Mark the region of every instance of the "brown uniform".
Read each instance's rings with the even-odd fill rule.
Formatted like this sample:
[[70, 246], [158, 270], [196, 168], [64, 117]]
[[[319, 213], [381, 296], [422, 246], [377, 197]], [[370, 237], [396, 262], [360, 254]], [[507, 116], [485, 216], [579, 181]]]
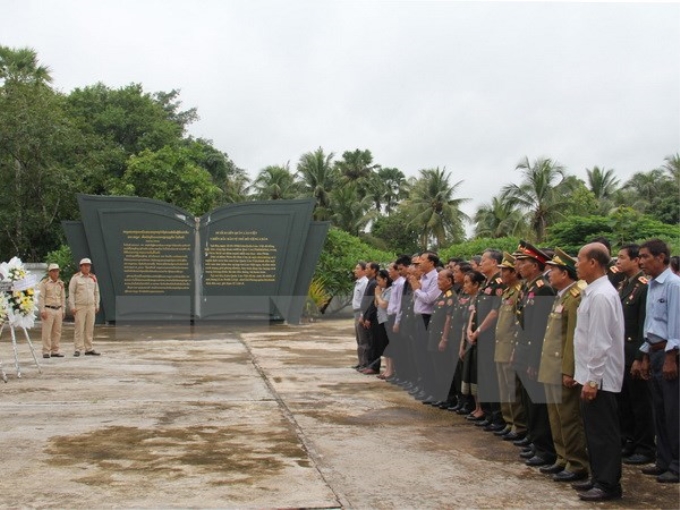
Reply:
[[62, 327], [62, 321], [65, 314], [65, 284], [60, 278], [55, 281], [48, 277], [42, 280], [38, 287], [39, 292], [38, 297], [38, 306], [42, 321], [42, 351], [43, 355], [57, 354], [59, 351]]
[[69, 285], [69, 306], [72, 310], [75, 309], [75, 326], [74, 335], [75, 351], [79, 352], [82, 350], [89, 351], [93, 351], [93, 339], [95, 315], [100, 303], [100, 297], [99, 288], [96, 277], [92, 274], [85, 275], [81, 272], [77, 272], [71, 279]]
[[580, 290], [576, 282], [563, 291], [561, 296], [556, 297], [549, 317], [544, 339], [538, 378], [545, 386], [550, 427], [557, 457], [555, 464], [560, 465], [570, 472], [580, 474], [586, 472], [589, 468], [584, 427], [579, 407], [581, 389], [577, 386], [568, 388], [562, 385], [562, 375], [574, 376], [575, 366], [573, 337], [576, 325], [577, 309], [581, 299]]

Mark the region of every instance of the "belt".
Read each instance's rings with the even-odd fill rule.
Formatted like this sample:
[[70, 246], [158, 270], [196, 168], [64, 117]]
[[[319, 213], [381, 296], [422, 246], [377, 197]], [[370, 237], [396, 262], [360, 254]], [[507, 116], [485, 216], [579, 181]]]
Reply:
[[55, 306], [45, 305], [45, 308], [48, 308], [52, 309], [57, 310], [61, 309], [61, 306]]
[[660, 350], [665, 349], [666, 345], [667, 345], [667, 341], [665, 340], [654, 343], [652, 343], [647, 340], [645, 340], [649, 345], [649, 349], [654, 352]]

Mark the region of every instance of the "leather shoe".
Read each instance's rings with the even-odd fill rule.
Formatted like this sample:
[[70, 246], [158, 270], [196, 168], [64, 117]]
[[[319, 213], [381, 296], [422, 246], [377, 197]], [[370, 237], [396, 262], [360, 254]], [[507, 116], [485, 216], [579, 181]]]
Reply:
[[524, 459], [530, 459], [534, 457], [535, 456], [535, 452], [532, 450], [527, 450], [529, 451], [524, 451], [519, 454], [520, 457]]
[[85, 351], [84, 355], [94, 356], [98, 356], [102, 355], [98, 352], [94, 350], [88, 350], [90, 351]]
[[679, 483], [680, 479], [678, 473], [675, 473], [669, 470], [664, 473], [656, 477], [657, 482], [662, 483]]
[[598, 487], [594, 487], [586, 492], [582, 492], [578, 494], [579, 498], [585, 501], [603, 501], [615, 499], [620, 499], [622, 496], [621, 490], [611, 491], [604, 491]]
[[46, 359], [50, 358], [50, 354], [43, 354], [43, 358], [47, 358]]
[[658, 476], [666, 472], [668, 470], [659, 467], [655, 465], [655, 466], [643, 468], [641, 470], [642, 474], [653, 476]]
[[495, 424], [493, 423], [487, 427], [484, 428], [484, 430], [490, 432], [494, 432], [494, 433], [502, 431], [506, 429], [506, 428], [505, 424]]
[[585, 481], [573, 483], [571, 485], [572, 488], [580, 492], [583, 492], [591, 490], [594, 486], [594, 483], [590, 480], [585, 480]]
[[550, 463], [542, 457], [535, 455], [534, 456], [530, 458], [525, 461], [525, 464], [529, 466], [535, 467], [548, 465]]
[[574, 482], [588, 478], [588, 473], [585, 471], [577, 472], [573, 472], [565, 469], [553, 475], [552, 479], [557, 482]]
[[431, 405], [433, 406], [438, 403], [432, 396], [428, 396], [427, 398], [421, 401], [422, 404], [427, 405]]
[[518, 441], [523, 440], [526, 436], [526, 434], [513, 432], [511, 432], [508, 434], [503, 436], [502, 439], [505, 441]]
[[484, 418], [483, 420], [475, 422], [475, 426], [480, 427], [487, 427], [487, 426], [491, 425], [491, 420], [490, 422], [489, 418]]
[[456, 414], [461, 415], [467, 415], [472, 411], [469, 407], [465, 406], [462, 407], [456, 411]]
[[60, 358], [64, 357], [64, 355], [60, 353], [53, 353], [52, 352], [51, 357], [55, 357]]
[[493, 433], [497, 436], [504, 438], [506, 436], [511, 434], [511, 427], [506, 425], [505, 427], [499, 430], [495, 430]]
[[520, 447], [524, 447], [529, 445], [530, 443], [531, 445], [531, 441], [525, 436], [525, 437], [519, 440], [515, 441], [513, 441], [513, 445]]
[[554, 465], [539, 467], [539, 471], [544, 474], [556, 474], [561, 472], [565, 470], [564, 466], [557, 464], [552, 464]]
[[655, 459], [649, 456], [642, 454], [634, 454], [630, 456], [622, 458], [622, 462], [625, 464], [634, 465], [648, 464], [654, 462]]
[[74, 357], [79, 357], [80, 355], [80, 351], [75, 351], [74, 353]]
[[485, 415], [475, 416], [472, 413], [465, 418], [469, 421], [474, 422], [482, 422], [486, 420], [486, 419]]

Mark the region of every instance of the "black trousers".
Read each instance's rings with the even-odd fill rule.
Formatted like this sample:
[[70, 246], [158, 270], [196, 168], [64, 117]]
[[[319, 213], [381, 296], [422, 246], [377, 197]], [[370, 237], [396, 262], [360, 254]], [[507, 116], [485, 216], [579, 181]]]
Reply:
[[415, 324], [415, 331], [413, 344], [414, 353], [419, 376], [423, 383], [424, 391], [430, 396], [434, 394], [436, 383], [435, 378], [435, 374], [431, 356], [427, 349], [428, 336], [427, 327], [429, 323], [430, 316], [417, 314]]
[[599, 390], [595, 399], [591, 401], [585, 401], [581, 400], [580, 405], [581, 413], [584, 423], [592, 480], [595, 486], [607, 492], [616, 492], [621, 490], [620, 482], [622, 470], [622, 463], [620, 431], [616, 393]]
[[[680, 398], [679, 389], [679, 379], [669, 380], [664, 379], [662, 373], [663, 362], [666, 354], [663, 350], [649, 353], [652, 376], [651, 381], [654, 410], [655, 426], [657, 438], [657, 466], [679, 474], [679, 441], [680, 437], [679, 412], [679, 402]], [[676, 361], [678, 355], [676, 350]]]
[[655, 443], [654, 420], [651, 389], [648, 381], [633, 378], [630, 374], [630, 366], [626, 366], [624, 374], [622, 390], [617, 396], [621, 429], [622, 441], [628, 443], [632, 453], [639, 454], [654, 458], [655, 454]]
[[556, 458], [556, 454], [552, 437], [543, 384], [524, 375], [519, 377], [519, 381], [521, 381], [521, 398], [522, 406], [526, 409], [527, 419], [527, 431], [530, 439], [536, 448], [536, 455], [550, 462], [554, 462]]

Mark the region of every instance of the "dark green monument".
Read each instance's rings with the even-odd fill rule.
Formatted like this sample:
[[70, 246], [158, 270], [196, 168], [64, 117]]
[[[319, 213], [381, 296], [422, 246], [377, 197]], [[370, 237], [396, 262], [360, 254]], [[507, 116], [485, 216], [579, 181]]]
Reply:
[[266, 320], [299, 322], [310, 283], [330, 224], [312, 221], [313, 199], [238, 203], [219, 208], [199, 218], [167, 203], [145, 198], [79, 195], [78, 200], [83, 222], [65, 222], [64, 226], [69, 244], [76, 260], [86, 256], [92, 258], [101, 289], [104, 320], [108, 322], [150, 321]]

